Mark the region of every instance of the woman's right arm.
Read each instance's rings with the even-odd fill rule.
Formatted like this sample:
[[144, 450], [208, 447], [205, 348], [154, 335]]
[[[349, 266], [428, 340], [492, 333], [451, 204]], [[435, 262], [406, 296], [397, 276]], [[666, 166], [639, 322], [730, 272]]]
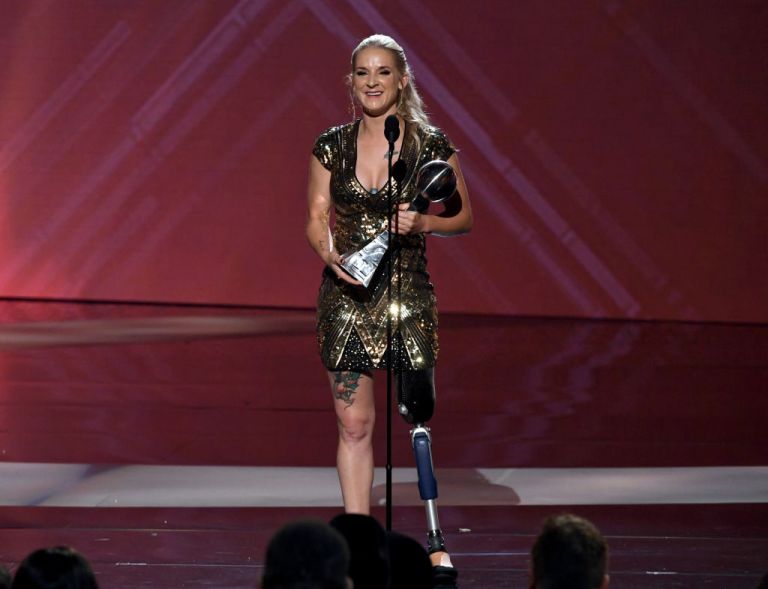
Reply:
[[332, 200], [330, 194], [330, 180], [331, 174], [313, 154], [310, 158], [308, 189], [308, 214], [306, 230], [306, 235], [311, 246], [327, 266], [339, 277], [346, 282], [357, 285], [361, 284], [341, 269], [340, 264], [342, 260], [334, 246], [330, 230], [329, 223]]

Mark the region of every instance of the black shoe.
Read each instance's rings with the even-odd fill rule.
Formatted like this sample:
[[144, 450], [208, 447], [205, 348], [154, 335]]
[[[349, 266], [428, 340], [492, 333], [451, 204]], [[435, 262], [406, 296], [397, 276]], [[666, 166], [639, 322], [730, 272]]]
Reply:
[[443, 589], [457, 589], [457, 582], [458, 572], [456, 568], [443, 566], [433, 566], [433, 587]]

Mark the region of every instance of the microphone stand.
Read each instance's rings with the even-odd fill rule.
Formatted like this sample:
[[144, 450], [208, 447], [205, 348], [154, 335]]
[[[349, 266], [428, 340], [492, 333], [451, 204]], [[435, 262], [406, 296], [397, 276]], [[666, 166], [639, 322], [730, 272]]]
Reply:
[[[386, 401], [387, 405], [386, 422], [386, 481], [385, 485], [386, 507], [385, 527], [387, 531], [391, 531], [392, 527], [392, 431], [391, 427], [392, 417], [392, 376], [393, 372], [392, 357], [392, 347], [393, 343], [391, 306], [392, 302], [392, 255], [388, 255], [387, 260], [387, 267], [386, 271], [387, 279], [387, 324], [386, 328], [387, 348], [386, 354], [387, 366], [387, 373], [386, 386], [387, 390]], [[393, 225], [392, 221], [393, 213], [392, 161], [396, 139], [389, 141], [388, 158], [388, 179], [387, 183], [388, 195], [387, 205], [388, 215], [388, 227], [389, 247], [394, 251]]]
[[[386, 530], [391, 532], [392, 526], [392, 405], [393, 401], [392, 388], [392, 383], [394, 371], [393, 358], [392, 297], [392, 258], [399, 247], [398, 218], [395, 217], [393, 230], [393, 219], [396, 203], [393, 193], [394, 178], [392, 161], [395, 147], [395, 143], [400, 135], [400, 122], [397, 115], [393, 114], [386, 117], [384, 130], [388, 145], [387, 159], [388, 163], [387, 198], [388, 222], [388, 251], [386, 272], [387, 276], [387, 323], [386, 327], [387, 347], [386, 351], [387, 373], [387, 394], [386, 401], [387, 405], [386, 420], [387, 455], [386, 474]], [[397, 195], [399, 200], [402, 178], [398, 175], [397, 184]], [[398, 330], [400, 319], [398, 298]], [[400, 280], [398, 276], [398, 285]]]
[[[386, 500], [387, 504], [386, 517], [386, 528], [388, 532], [392, 530], [392, 255], [387, 257], [387, 459]], [[394, 239], [392, 233], [392, 204], [394, 200], [392, 196], [392, 156], [395, 149], [395, 143], [391, 140], [387, 154], [387, 209], [389, 213], [387, 227], [390, 242], [388, 246], [394, 249]]]
[[[402, 299], [401, 295], [402, 287], [402, 260], [401, 237], [399, 233], [399, 218], [396, 216], [395, 225], [395, 235], [392, 241], [393, 245], [393, 254], [397, 254], [396, 270], [397, 290], [395, 300], [395, 304], [397, 312], [397, 329], [400, 333], [401, 341], [404, 345], [402, 338], [401, 325], [401, 310]], [[405, 351], [401, 349], [394, 361], [395, 366], [391, 368], [394, 372], [398, 395], [402, 394], [402, 355]], [[388, 439], [388, 443], [391, 447], [392, 398], [388, 399], [388, 429], [387, 433]], [[397, 185], [396, 197], [394, 205], [399, 209], [399, 204], [402, 186], [402, 180], [398, 180]], [[390, 316], [391, 314], [391, 302], [390, 304]]]

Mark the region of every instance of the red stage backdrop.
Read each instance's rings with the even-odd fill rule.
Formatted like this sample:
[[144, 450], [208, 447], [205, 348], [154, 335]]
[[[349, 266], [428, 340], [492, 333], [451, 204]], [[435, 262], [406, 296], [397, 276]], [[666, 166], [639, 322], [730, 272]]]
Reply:
[[3, 0], [0, 13], [0, 296], [245, 304], [312, 307], [322, 267], [304, 239], [306, 170], [314, 137], [330, 125], [350, 120], [344, 79], [351, 49], [359, 39], [373, 32], [389, 33], [404, 44], [431, 114], [459, 148], [475, 211], [475, 231], [464, 238], [429, 240], [429, 257], [442, 310], [486, 313], [766, 322], [768, 318], [768, 150], [767, 3], [759, 1], [539, 0], [462, 2], [398, 0], [120, 0]]

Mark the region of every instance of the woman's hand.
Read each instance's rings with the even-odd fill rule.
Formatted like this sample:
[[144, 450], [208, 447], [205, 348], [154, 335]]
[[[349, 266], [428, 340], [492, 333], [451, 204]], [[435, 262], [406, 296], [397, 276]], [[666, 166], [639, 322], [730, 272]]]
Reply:
[[410, 235], [428, 232], [427, 223], [427, 216], [415, 211], [408, 211], [409, 203], [403, 203], [398, 206], [398, 212], [393, 217], [392, 221], [393, 231], [396, 227], [396, 233], [400, 235]]
[[341, 268], [341, 263], [343, 262], [343, 258], [335, 251], [331, 251], [329, 252], [324, 252], [322, 256], [321, 256], [328, 267], [335, 273], [338, 278], [349, 284], [357, 286], [362, 286], [362, 283], [355, 279]]

